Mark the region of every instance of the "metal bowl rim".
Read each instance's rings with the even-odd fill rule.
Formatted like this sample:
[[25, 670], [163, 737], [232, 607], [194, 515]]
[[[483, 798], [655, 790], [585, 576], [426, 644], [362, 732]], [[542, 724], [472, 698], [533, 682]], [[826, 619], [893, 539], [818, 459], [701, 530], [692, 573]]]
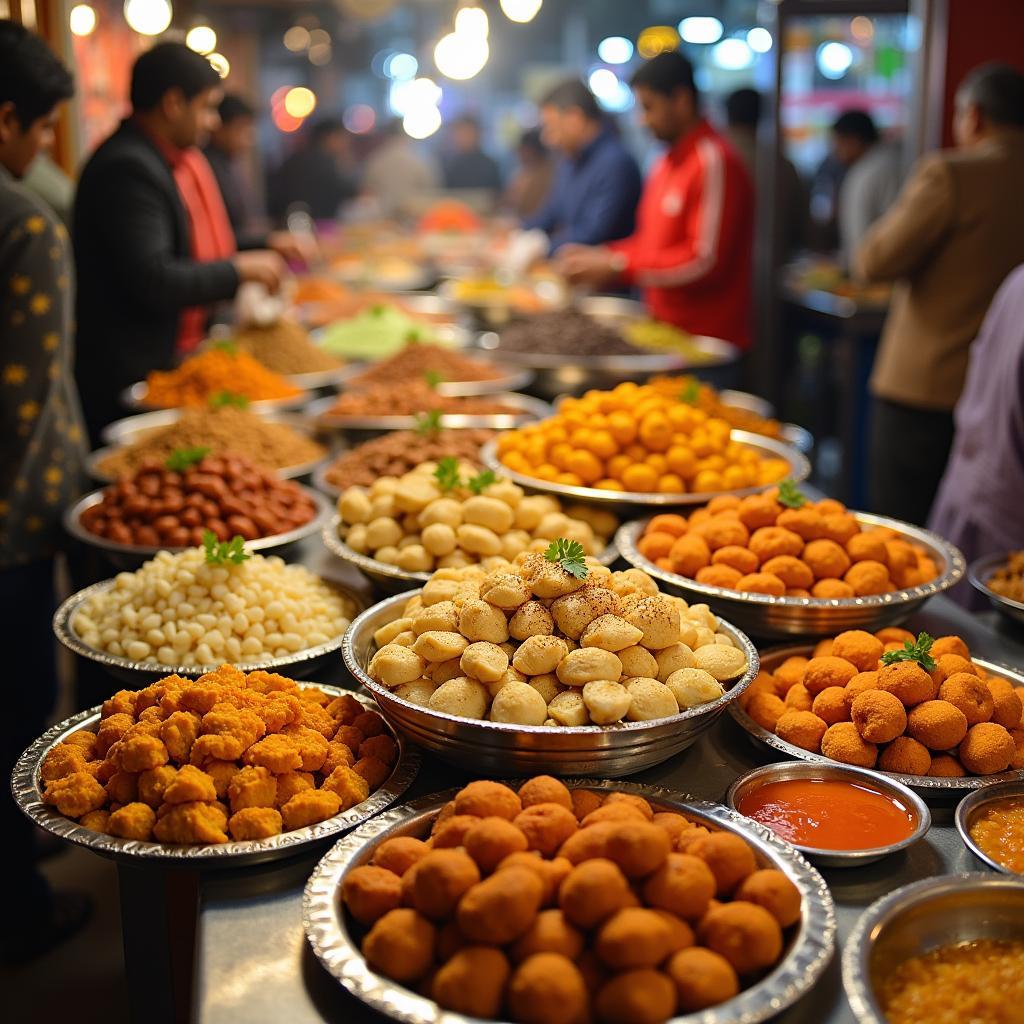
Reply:
[[924, 600], [948, 589], [960, 582], [965, 572], [965, 560], [959, 549], [933, 532], [887, 517], [860, 511], [850, 511], [858, 522], [895, 529], [908, 539], [929, 546], [943, 558], [946, 566], [945, 572], [927, 583], [884, 594], [850, 598], [780, 597], [765, 594], [747, 593], [701, 583], [693, 579], [660, 568], [640, 553], [636, 544], [649, 519], [640, 519], [624, 524], [616, 534], [616, 543], [624, 559], [659, 580], [708, 599], [754, 607], [789, 609], [837, 610], [887, 608]]
[[[874, 770], [878, 774], [914, 790], [927, 790], [937, 796], [947, 793], [982, 789], [1000, 782], [1013, 781], [1024, 778], [1024, 771], [985, 776], [943, 777], [920, 776]], [[728, 710], [733, 719], [753, 739], [792, 758], [810, 763], [841, 767], [846, 767], [841, 763], [791, 744], [758, 725], [738, 704], [733, 704]], [[807, 645], [789, 645], [770, 648], [763, 653], [762, 667], [769, 672], [767, 664], [781, 661], [790, 656], [807, 656], [813, 649], [813, 644]], [[974, 662], [986, 670], [1024, 686], [1024, 676], [1008, 666], [973, 657]]]
[[[231, 841], [224, 844], [172, 844], [124, 839], [89, 829], [44, 803], [37, 777], [45, 756], [69, 733], [94, 725], [100, 720], [100, 705], [80, 712], [51, 727], [22, 753], [12, 773], [11, 792], [20, 810], [38, 826], [63, 839], [104, 855], [134, 862], [144, 861], [183, 862], [201, 867], [228, 866], [233, 862], [264, 854], [290, 856], [297, 848], [354, 827], [390, 806], [406, 792], [418, 773], [421, 762], [420, 753], [389, 723], [385, 724], [399, 748], [399, 756], [387, 780], [363, 802], [324, 821], [262, 840]], [[295, 681], [300, 688], [316, 688], [338, 696], [351, 694], [368, 710], [378, 710], [375, 703], [364, 695], [333, 685]]]
[[[175, 674], [191, 678], [215, 671], [224, 660], [205, 666], [169, 666], [156, 662], [139, 662], [90, 647], [82, 642], [71, 626], [71, 621], [81, 605], [95, 595], [115, 585], [116, 580], [112, 578], [94, 583], [64, 600], [53, 615], [52, 624], [53, 631], [58, 640], [73, 653], [116, 671], [165, 676]], [[351, 589], [332, 580], [318, 577], [326, 584], [338, 592], [351, 603], [356, 610], [345, 632], [321, 644], [278, 658], [265, 659], [261, 661], [239, 663], [238, 667], [247, 672], [262, 670], [274, 672], [318, 659], [341, 648], [345, 637], [351, 629], [351, 625], [363, 612], [366, 602]]]
[[[154, 409], [134, 413], [111, 422], [101, 429], [100, 436], [105, 445], [115, 448], [126, 447], [134, 443], [142, 432], [159, 429], [172, 425], [179, 420], [185, 410], [180, 407]], [[301, 411], [286, 409], [278, 409], [266, 410], [254, 407], [256, 403], [250, 405], [247, 410], [262, 419], [272, 422], [281, 423], [309, 438], [313, 438], [315, 432], [311, 424], [303, 420]], [[147, 420], [165, 420], [166, 422], [149, 423], [141, 422]], [[129, 435], [126, 441], [124, 434]]]
[[[145, 381], [139, 381], [125, 388], [119, 395], [120, 403], [128, 408], [139, 412], [186, 408], [181, 406], [158, 406], [146, 402], [147, 386]], [[301, 390], [295, 395], [290, 397], [277, 399], [251, 400], [245, 408], [254, 412], [277, 411], [284, 411], [299, 408], [308, 401], [309, 396], [307, 391]]]
[[[85, 529], [80, 520], [82, 512], [102, 501], [104, 489], [100, 488], [87, 494], [66, 508], [62, 518], [64, 529], [77, 540], [90, 546], [113, 553], [138, 556], [149, 559], [164, 550], [179, 553], [195, 545], [175, 547], [163, 545], [153, 546], [125, 544], [100, 537]], [[288, 531], [248, 541], [244, 544], [248, 550], [266, 553], [299, 541], [321, 531], [331, 512], [332, 504], [326, 496], [314, 489], [301, 484], [296, 484], [314, 503], [316, 510], [314, 516], [307, 522]]]
[[909, 883], [877, 899], [860, 916], [845, 943], [841, 962], [843, 985], [855, 1017], [862, 1024], [886, 1024], [886, 1020], [875, 998], [867, 963], [870, 946], [879, 932], [899, 914], [935, 897], [959, 890], [1018, 889], [1021, 883], [1005, 876], [995, 876], [990, 873], [967, 872], [934, 876]]
[[726, 795], [726, 802], [729, 807], [742, 814], [736, 803], [740, 791], [755, 782], [763, 784], [782, 774], [782, 781], [794, 777], [791, 773], [810, 776], [817, 772], [833, 772], [840, 776], [846, 776], [884, 794], [896, 795], [912, 809], [917, 819], [915, 828], [907, 838], [884, 846], [852, 850], [838, 850], [808, 846], [793, 842], [793, 847], [809, 858], [826, 858], [852, 862], [874, 860], [903, 850], [924, 838], [931, 825], [931, 812], [921, 797], [896, 779], [876, 771], [838, 764], [832, 765], [801, 761], [785, 761], [757, 767], [741, 775], [730, 786]]
[[484, 733], [493, 732], [541, 737], [559, 735], [587, 737], [613, 734], [624, 735], [695, 720], [709, 714], [716, 715], [731, 703], [751, 684], [759, 669], [759, 657], [756, 649], [748, 637], [726, 620], [719, 618], [719, 626], [724, 627], [747, 657], [747, 669], [722, 696], [712, 701], [665, 718], [632, 722], [620, 722], [605, 726], [532, 726], [469, 718], [444, 713], [405, 701], [383, 685], [373, 680], [358, 659], [355, 652], [355, 637], [369, 629], [370, 620], [420, 594], [423, 588], [403, 592], [385, 599], [367, 609], [354, 619], [342, 642], [342, 655], [349, 672], [374, 695], [386, 696], [389, 701], [420, 714], [458, 726], [481, 728]]
[[1018, 617], [1024, 615], [1024, 603], [1003, 596], [991, 590], [982, 577], [983, 573], [999, 565], [1007, 562], [1011, 552], [989, 554], [975, 560], [967, 567], [967, 577], [972, 586], [987, 597], [995, 605], [1001, 605], [1008, 609], [1010, 614]]
[[[801, 920], [787, 953], [764, 978], [725, 1003], [697, 1013], [673, 1017], [667, 1024], [761, 1024], [792, 1004], [812, 988], [833, 956], [837, 926], [833, 900], [822, 875], [788, 844], [760, 825], [721, 805], [657, 786], [582, 778], [562, 779], [568, 787], [635, 794], [709, 822], [723, 830], [738, 833], [775, 866], [782, 865], [801, 893]], [[303, 924], [310, 946], [327, 971], [352, 994], [377, 1010], [393, 1011], [395, 998], [401, 997], [409, 1008], [401, 1014], [407, 1024], [479, 1024], [479, 1019], [444, 1011], [436, 1003], [370, 971], [342, 921], [337, 889], [352, 864], [386, 834], [428, 817], [458, 792], [457, 788], [429, 795], [384, 812], [341, 839], [319, 862], [306, 884], [303, 899]], [[360, 977], [353, 977], [347, 968], [354, 963], [360, 965]]]
[[970, 818], [985, 805], [1004, 799], [1024, 797], [1024, 776], [1020, 780], [995, 783], [988, 787], [976, 790], [964, 797], [957, 805], [954, 817], [955, 827], [967, 849], [976, 857], [995, 871], [1020, 879], [1022, 875], [999, 862], [983, 851], [974, 841], [970, 835]]
[[[510, 469], [498, 459], [496, 450], [497, 442], [492, 439], [481, 448], [481, 459], [488, 468], [502, 473], [514, 482], [535, 491], [554, 494], [567, 499], [624, 506], [664, 506], [703, 505], [717, 496], [728, 495], [740, 498], [764, 492], [775, 484], [757, 485], [745, 488], [712, 492], [671, 494], [655, 492], [627, 492], [607, 491], [589, 487], [568, 485], [544, 480]], [[733, 429], [730, 439], [746, 446], [765, 450], [774, 457], [786, 459], [791, 467], [787, 477], [798, 483], [809, 477], [811, 466], [805, 455], [789, 444], [749, 432]]]

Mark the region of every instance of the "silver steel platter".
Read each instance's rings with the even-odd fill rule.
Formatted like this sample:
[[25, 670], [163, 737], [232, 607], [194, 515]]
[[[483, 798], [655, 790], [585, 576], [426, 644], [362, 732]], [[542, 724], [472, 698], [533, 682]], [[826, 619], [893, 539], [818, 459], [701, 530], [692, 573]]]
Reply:
[[385, 599], [360, 615], [346, 634], [341, 648], [348, 671], [374, 696], [383, 714], [412, 740], [440, 758], [474, 773], [488, 773], [504, 776], [528, 773], [547, 773], [559, 776], [589, 776], [620, 777], [659, 764], [690, 746], [746, 688], [757, 674], [759, 663], [756, 648], [746, 636], [723, 619], [718, 626], [747, 657], [747, 670], [719, 699], [666, 718], [648, 721], [620, 722], [608, 726], [552, 727], [500, 723], [437, 712], [404, 700], [370, 677], [366, 669], [376, 648], [374, 635], [379, 628], [399, 618], [406, 602], [421, 592], [416, 589]]
[[1017, 622], [1024, 622], [1024, 603], [1006, 597], [991, 590], [987, 582], [994, 571], [1006, 565], [1011, 553], [1007, 552], [985, 556], [972, 562], [967, 571], [969, 581], [974, 588], [987, 597], [993, 607], [1002, 614]]
[[687, 598], [707, 602], [716, 613], [727, 617], [741, 628], [757, 637], [774, 638], [831, 635], [850, 629], [874, 630], [901, 622], [931, 597], [956, 585], [964, 575], [965, 561], [958, 549], [932, 532], [886, 517], [860, 512], [852, 512], [857, 522], [865, 528], [886, 527], [896, 530], [904, 539], [923, 547], [935, 561], [940, 570], [938, 578], [921, 585], [880, 595], [838, 599], [787, 597], [749, 593], [705, 584], [659, 567], [640, 553], [636, 546], [648, 521], [639, 520], [625, 524], [617, 533], [616, 542], [622, 558], [665, 584], [668, 589]]
[[[341, 538], [338, 532], [341, 524], [340, 514], [336, 514], [324, 524], [321, 535], [324, 544], [333, 554], [356, 567], [379, 586], [391, 592], [402, 591], [420, 587], [430, 579], [432, 573], [407, 571], [354, 551]], [[609, 566], [615, 561], [619, 554], [613, 541], [599, 555], [595, 556], [602, 565]]]
[[[953, 802], [966, 795], [997, 783], [1024, 780], [1024, 770], [1009, 771], [989, 776], [941, 777], [911, 775], [872, 769], [878, 774], [900, 783], [932, 803]], [[791, 744], [757, 724], [735, 701], [729, 708], [729, 713], [755, 745], [767, 747], [793, 758], [816, 764], [845, 767], [842, 763]], [[813, 652], [813, 645], [800, 645], [769, 649], [760, 656], [760, 667], [769, 674], [788, 657], [799, 656], [809, 657]], [[1016, 686], [1024, 686], [1024, 676], [1009, 667], [972, 657], [973, 662], [992, 675], [1006, 679]]]
[[[86, 495], [65, 510], [63, 520], [64, 529], [78, 541], [102, 551], [118, 566], [139, 565], [162, 550], [177, 552], [185, 550], [191, 545], [179, 547], [135, 545], [116, 542], [93, 534], [82, 525], [81, 516], [88, 509], [100, 503], [105, 495], [101, 489]], [[284, 548], [321, 531], [333, 508], [333, 503], [317, 490], [296, 484], [314, 504], [315, 512], [309, 521], [291, 530], [245, 542], [246, 549], [267, 554], [278, 553]]]
[[[293, 397], [270, 400], [258, 400], [249, 402], [246, 408], [254, 412], [263, 412], [280, 411], [298, 408], [308, 401], [309, 396], [307, 392], [301, 391]], [[164, 407], [153, 405], [147, 401], [148, 386], [144, 380], [131, 385], [121, 392], [120, 401], [127, 408], [138, 411], [151, 410], [155, 411]]]
[[[686, 795], [659, 787], [571, 778], [567, 783], [571, 788], [629, 793], [644, 797], [659, 807], [679, 812], [714, 829], [738, 834], [753, 847], [759, 866], [780, 869], [793, 883], [801, 894], [801, 922], [789, 939], [781, 960], [765, 977], [726, 1002], [697, 1013], [674, 1017], [669, 1024], [756, 1024], [771, 1019], [798, 1000], [817, 983], [833, 955], [837, 922], [832, 898], [821, 875], [789, 845], [762, 826], [718, 804], [690, 799]], [[326, 970], [348, 991], [374, 1009], [404, 1024], [477, 1024], [480, 1020], [444, 1010], [436, 1003], [371, 970], [362, 955], [340, 900], [340, 888], [349, 871], [367, 862], [380, 841], [397, 836], [424, 837], [441, 807], [459, 791], [454, 789], [423, 798], [385, 812], [339, 841], [322, 859], [308, 881], [304, 892], [303, 917], [307, 939]]]
[[[477, 360], [485, 365], [491, 365], [500, 375], [484, 380], [450, 381], [440, 381], [436, 387], [437, 394], [448, 397], [474, 397], [507, 392], [518, 392], [527, 388], [533, 380], [534, 372], [527, 368], [491, 363]], [[374, 386], [374, 381], [362, 386], [358, 378], [365, 372], [373, 368], [375, 364], [370, 362], [355, 362], [346, 368], [344, 375], [337, 382], [342, 390], [356, 390], [363, 386], [367, 387]]]
[[[154, 679], [174, 674], [192, 678], [215, 670], [223, 660], [204, 666], [166, 665], [153, 661], [138, 662], [88, 646], [78, 636], [71, 624], [79, 608], [93, 596], [115, 585], [114, 578], [101, 581], [73, 594], [59, 606], [52, 619], [54, 634], [61, 643], [73, 653], [97, 663], [117, 677], [136, 683], [142, 678]], [[263, 658], [253, 661], [237, 662], [237, 666], [247, 671], [262, 669], [299, 678], [306, 677], [341, 648], [345, 634], [340, 634], [324, 643], [277, 658]], [[355, 621], [366, 602], [355, 593], [331, 580], [323, 580], [348, 602], [353, 611], [351, 621]]]
[[[508, 413], [475, 415], [452, 413], [443, 413], [441, 425], [443, 429], [466, 429], [473, 428], [496, 429], [511, 429], [550, 416], [552, 407], [538, 399], [516, 393], [496, 393], [487, 397], [517, 411]], [[337, 430], [378, 432], [415, 429], [417, 417], [409, 415], [375, 416], [340, 416], [329, 413], [338, 399], [332, 396], [314, 401], [306, 407], [305, 412], [320, 426]]]
[[332, 369], [285, 375], [288, 381], [305, 391], [310, 391], [337, 386], [343, 381], [350, 370], [349, 365], [342, 365]]
[[[646, 507], [667, 508], [691, 505], [703, 505], [715, 497], [725, 494], [742, 497], [763, 492], [773, 485], [768, 484], [726, 491], [675, 494], [667, 493], [611, 491], [583, 486], [574, 486], [544, 480], [510, 469], [498, 459], [495, 440], [491, 440], [481, 450], [481, 457], [486, 466], [531, 491], [553, 494], [567, 500], [620, 507], [624, 509]], [[731, 439], [757, 451], [763, 456], [785, 459], [789, 466], [788, 478], [799, 484], [810, 474], [810, 463], [803, 454], [785, 443], [745, 431], [731, 430]]]
[[[99, 723], [101, 708], [97, 706], [72, 716], [48, 730], [21, 755], [12, 773], [11, 788], [16, 804], [35, 824], [59, 838], [116, 860], [135, 864], [146, 863], [168, 867], [206, 869], [254, 864], [294, 855], [310, 844], [323, 841], [355, 827], [391, 805], [403, 795], [415, 778], [420, 766], [420, 754], [388, 725], [389, 732], [399, 747], [399, 756], [389, 778], [363, 802], [323, 822], [261, 840], [234, 841], [223, 844], [171, 844], [124, 839], [88, 829], [44, 802], [40, 773], [42, 764], [50, 750], [72, 733]], [[377, 710], [372, 701], [364, 695], [333, 686], [298, 683], [303, 688], [315, 687], [336, 696], [352, 693], [368, 710]]]

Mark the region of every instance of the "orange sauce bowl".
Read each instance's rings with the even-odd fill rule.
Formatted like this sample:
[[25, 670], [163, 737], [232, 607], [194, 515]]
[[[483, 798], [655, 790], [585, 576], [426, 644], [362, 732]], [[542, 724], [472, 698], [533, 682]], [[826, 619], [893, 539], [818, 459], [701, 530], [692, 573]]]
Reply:
[[781, 762], [757, 768], [737, 778], [726, 795], [727, 806], [769, 828], [817, 865], [832, 867], [860, 867], [905, 849], [924, 837], [931, 825], [931, 813], [923, 800], [907, 787], [879, 773], [862, 769], [796, 761]]
[[[1020, 809], [1024, 804], [1024, 779], [1016, 781], [994, 784], [973, 792], [958, 804], [955, 816], [955, 824], [963, 842], [976, 858], [991, 869], [1019, 878], [1024, 874], [1024, 841], [1019, 824]], [[992, 819], [993, 813], [1011, 811], [1017, 822], [1012, 825], [1006, 820], [1000, 829], [987, 829], [984, 835], [978, 828], [985, 818]]]

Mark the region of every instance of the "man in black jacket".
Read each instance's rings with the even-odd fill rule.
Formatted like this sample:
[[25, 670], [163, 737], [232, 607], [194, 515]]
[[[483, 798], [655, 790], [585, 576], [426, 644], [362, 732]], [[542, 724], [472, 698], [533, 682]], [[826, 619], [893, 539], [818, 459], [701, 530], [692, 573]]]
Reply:
[[119, 392], [154, 369], [167, 369], [202, 336], [209, 305], [232, 298], [243, 281], [257, 281], [276, 293], [286, 268], [278, 253], [264, 250], [236, 253], [234, 240], [213, 174], [196, 147], [216, 123], [216, 106], [221, 96], [219, 76], [206, 59], [178, 43], [161, 43], [142, 55], [133, 68], [131, 90], [133, 113], [92, 155], [82, 174], [75, 201], [73, 237], [78, 278], [76, 373], [90, 435], [95, 444], [102, 427], [120, 415]]

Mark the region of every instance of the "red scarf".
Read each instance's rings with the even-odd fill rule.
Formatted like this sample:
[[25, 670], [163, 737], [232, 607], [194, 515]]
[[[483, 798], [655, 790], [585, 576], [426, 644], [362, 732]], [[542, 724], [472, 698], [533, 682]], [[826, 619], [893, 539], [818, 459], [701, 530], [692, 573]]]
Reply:
[[[198, 262], [211, 262], [231, 258], [236, 252], [236, 241], [216, 179], [204, 155], [195, 147], [181, 149], [153, 136], [148, 136], [170, 166], [189, 224], [191, 256]], [[208, 311], [206, 306], [184, 308], [181, 312], [176, 347], [178, 354], [186, 354], [196, 349], [205, 336]]]

